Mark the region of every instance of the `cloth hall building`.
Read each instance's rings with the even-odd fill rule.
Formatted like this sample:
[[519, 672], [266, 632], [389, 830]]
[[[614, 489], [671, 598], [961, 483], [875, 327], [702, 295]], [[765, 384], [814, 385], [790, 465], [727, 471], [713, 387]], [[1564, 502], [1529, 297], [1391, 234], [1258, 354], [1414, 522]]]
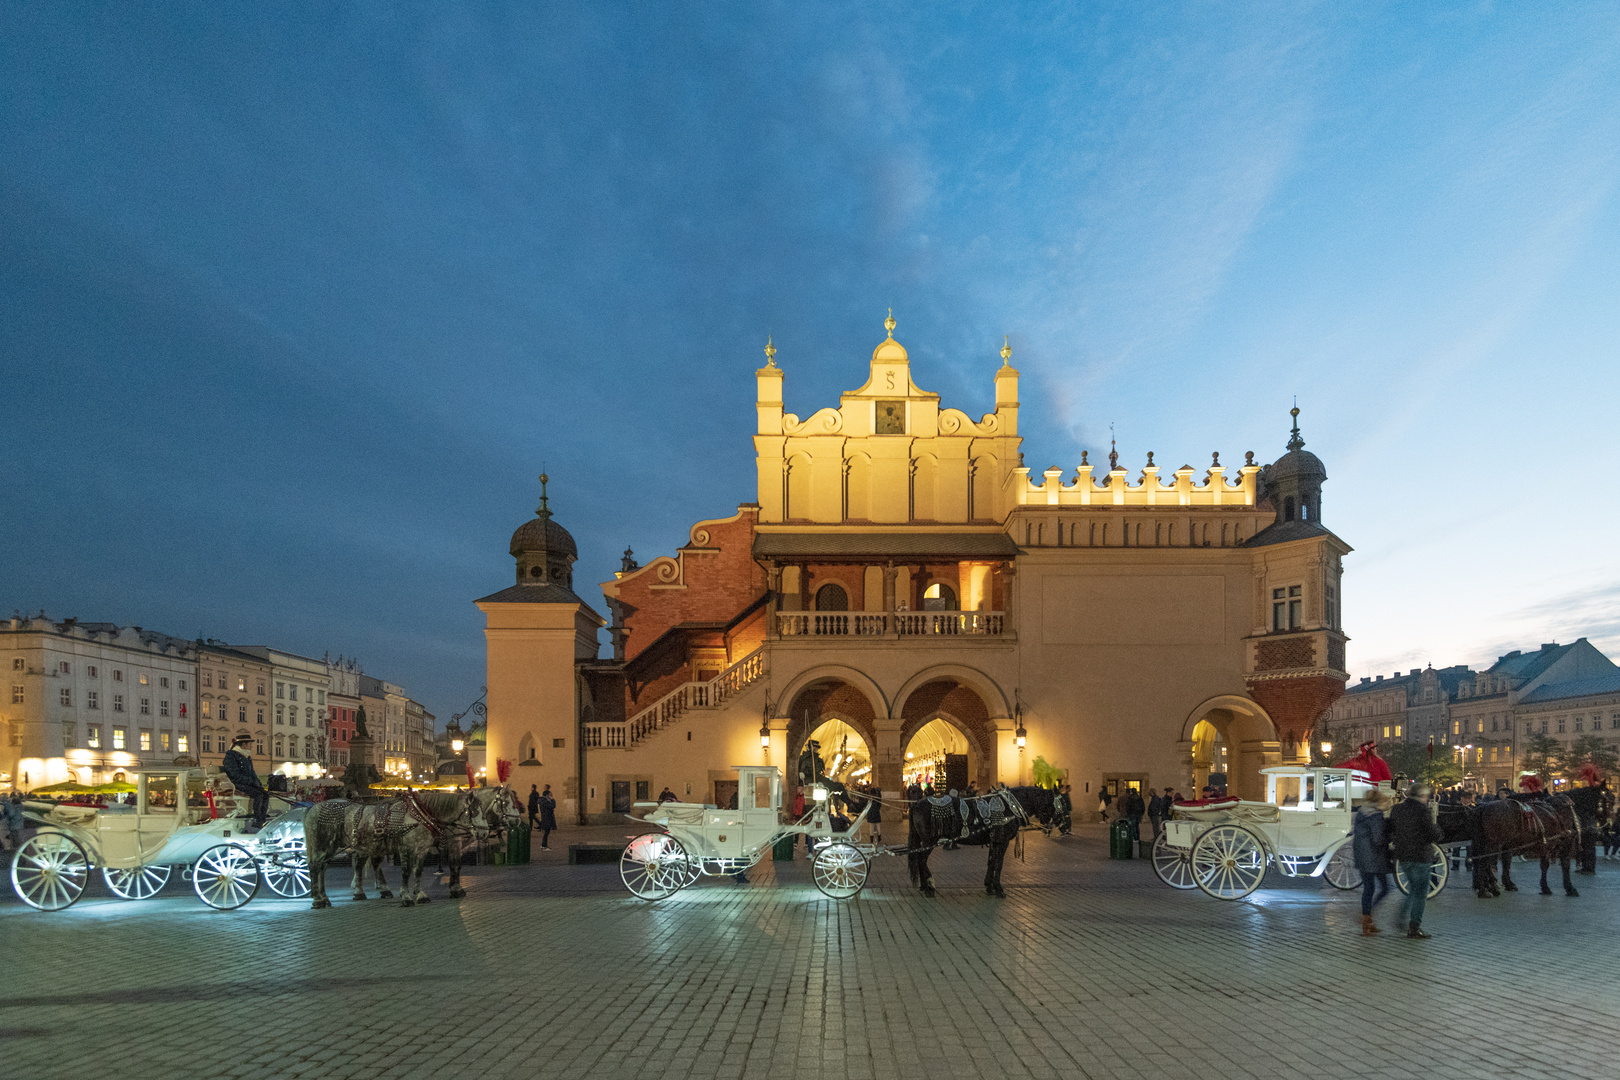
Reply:
[[[668, 788], [683, 800], [725, 805], [736, 784], [735, 765], [773, 763], [793, 777], [801, 751], [814, 739], [830, 773], [897, 793], [913, 778], [954, 787], [1030, 782], [1036, 758], [1066, 774], [1082, 801], [1107, 788], [1176, 786], [1190, 795], [1219, 772], [1235, 794], [1261, 798], [1260, 768], [1307, 759], [1309, 732], [1345, 689], [1345, 637], [1339, 624], [1341, 560], [1352, 549], [1321, 523], [1322, 462], [1304, 448], [1296, 420], [1286, 453], [1274, 463], [1169, 468], [1082, 461], [1074, 471], [1026, 467], [1019, 432], [1019, 374], [1003, 346], [992, 411], [975, 420], [920, 387], [890, 319], [862, 386], [804, 419], [783, 411], [784, 372], [770, 347], [757, 380], [757, 495], [730, 515], [695, 523], [679, 548], [640, 567], [626, 554], [624, 569], [601, 586], [607, 618], [574, 590], [575, 542], [542, 498], [538, 513], [511, 536], [516, 583], [476, 602], [486, 617], [489, 759], [514, 762], [513, 787], [550, 783], [567, 814], [603, 822]], [[608, 628], [613, 657], [598, 657], [598, 631]]]

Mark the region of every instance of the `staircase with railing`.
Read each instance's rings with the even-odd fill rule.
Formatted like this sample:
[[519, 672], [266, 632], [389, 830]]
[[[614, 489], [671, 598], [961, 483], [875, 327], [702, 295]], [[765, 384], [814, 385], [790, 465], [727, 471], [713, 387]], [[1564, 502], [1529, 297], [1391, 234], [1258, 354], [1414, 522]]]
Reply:
[[692, 708], [716, 708], [754, 683], [764, 674], [764, 647], [747, 655], [710, 680], [689, 682], [675, 688], [622, 723], [591, 724], [585, 727], [585, 745], [589, 748], [627, 749], [635, 746]]

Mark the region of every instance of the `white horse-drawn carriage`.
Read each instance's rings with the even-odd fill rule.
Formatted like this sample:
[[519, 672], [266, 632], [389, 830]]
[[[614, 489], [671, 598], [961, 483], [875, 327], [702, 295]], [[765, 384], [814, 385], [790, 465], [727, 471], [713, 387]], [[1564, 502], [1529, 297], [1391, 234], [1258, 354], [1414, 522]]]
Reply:
[[10, 873], [15, 892], [26, 904], [49, 912], [68, 907], [83, 895], [93, 870], [99, 866], [108, 889], [122, 899], [147, 899], [163, 889], [177, 866], [203, 903], [221, 910], [237, 909], [255, 896], [261, 882], [283, 898], [309, 894], [309, 879], [301, 810], [293, 809], [271, 818], [258, 833], [244, 834], [249, 815], [246, 800], [210, 791], [201, 769], [146, 769], [136, 774], [136, 802], [95, 808], [25, 801], [25, 815], [40, 827], [14, 855]]
[[781, 839], [806, 835], [812, 839], [812, 880], [825, 895], [837, 899], [850, 899], [864, 887], [876, 848], [856, 838], [871, 806], [869, 802], [845, 830], [833, 827], [830, 789], [818, 785], [802, 820], [787, 823], [782, 816], [783, 779], [775, 766], [739, 766], [737, 809], [726, 809], [698, 802], [634, 803], [631, 819], [660, 826], [662, 830], [632, 837], [620, 860], [621, 877], [632, 894], [647, 900], [662, 900], [694, 882], [702, 875], [733, 875], [750, 869]]
[[[1266, 801], [1256, 802], [1231, 799], [1174, 807], [1175, 818], [1165, 823], [1151, 850], [1154, 869], [1162, 881], [1176, 889], [1199, 889], [1218, 899], [1234, 900], [1249, 896], [1261, 883], [1268, 867], [1273, 866], [1285, 877], [1324, 877], [1334, 888], [1359, 889], [1362, 879], [1354, 865], [1351, 841], [1353, 804], [1374, 786], [1349, 769], [1303, 766], [1265, 768]], [[1428, 894], [1436, 895], [1446, 884], [1449, 863], [1438, 851]], [[1397, 883], [1403, 892], [1408, 888], [1404, 873], [1397, 873]]]

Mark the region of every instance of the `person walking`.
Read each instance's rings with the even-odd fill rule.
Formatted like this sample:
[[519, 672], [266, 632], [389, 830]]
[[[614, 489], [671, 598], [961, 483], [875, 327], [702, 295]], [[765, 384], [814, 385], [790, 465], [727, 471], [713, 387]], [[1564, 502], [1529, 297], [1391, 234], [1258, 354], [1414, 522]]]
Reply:
[[1140, 826], [1146, 811], [1146, 804], [1139, 789], [1131, 788], [1121, 798], [1121, 813], [1129, 823], [1131, 838], [1133, 845], [1140, 841]]
[[1421, 928], [1431, 878], [1434, 844], [1444, 836], [1433, 815], [1429, 804], [1433, 789], [1421, 782], [1414, 782], [1408, 790], [1406, 799], [1394, 807], [1388, 816], [1392, 850], [1397, 870], [1406, 876], [1408, 892], [1401, 905], [1397, 924], [1405, 924], [1408, 938], [1426, 939], [1432, 936]]
[[20, 793], [14, 791], [0, 806], [3, 811], [3, 820], [6, 828], [5, 851], [16, 852], [24, 841], [24, 830], [26, 825]]
[[551, 788], [549, 783], [540, 795], [538, 801], [539, 820], [538, 825], [541, 832], [541, 849], [549, 849], [549, 834], [557, 828], [555, 814], [556, 802], [551, 793]]
[[1102, 787], [1099, 797], [1099, 813], [1104, 824], [1108, 823], [1108, 816], [1110, 807], [1112, 800], [1112, 796], [1106, 787]]
[[1154, 792], [1148, 803], [1148, 815], [1152, 830], [1152, 837], [1156, 841], [1162, 829], [1163, 822], [1168, 815], [1169, 789], [1165, 788], [1162, 794]]
[[539, 825], [538, 820], [540, 805], [540, 797], [538, 786], [531, 784], [531, 792], [527, 801], [528, 819], [531, 830], [538, 829]]
[[882, 843], [881, 827], [882, 817], [881, 789], [871, 786], [867, 786], [866, 791], [871, 800], [869, 813], [866, 820], [870, 827], [871, 843]]
[[1371, 936], [1382, 932], [1373, 919], [1375, 910], [1390, 892], [1388, 876], [1392, 871], [1388, 847], [1387, 797], [1381, 789], [1374, 788], [1354, 811], [1352, 842], [1355, 868], [1362, 874], [1361, 925], [1362, 936]]

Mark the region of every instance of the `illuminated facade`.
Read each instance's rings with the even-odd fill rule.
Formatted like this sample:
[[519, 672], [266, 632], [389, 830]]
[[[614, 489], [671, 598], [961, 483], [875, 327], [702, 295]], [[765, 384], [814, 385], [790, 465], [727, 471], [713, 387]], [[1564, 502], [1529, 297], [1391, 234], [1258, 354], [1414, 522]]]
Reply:
[[267, 772], [268, 751], [271, 747], [270, 709], [274, 670], [268, 659], [235, 649], [217, 640], [210, 639], [197, 646], [197, 684], [198, 688], [199, 762], [211, 771], [218, 768], [236, 735], [249, 735], [255, 740], [251, 748], [258, 768]]
[[136, 627], [51, 619], [41, 616], [0, 622], [0, 667], [8, 677], [0, 711], [7, 737], [0, 784], [25, 789], [67, 781], [85, 784], [105, 783], [124, 770], [147, 766], [196, 763], [195, 643]]
[[[611, 623], [573, 591], [574, 538], [553, 519], [548, 502], [511, 537], [516, 583], [476, 602], [486, 616], [489, 760], [515, 762], [514, 784], [551, 783], [568, 811], [600, 821], [667, 787], [691, 801], [724, 802], [737, 764], [773, 763], [788, 771], [811, 738], [838, 774], [896, 791], [915, 774], [958, 785], [1027, 782], [1038, 755], [1093, 798], [1102, 784], [1197, 787], [1213, 772], [1227, 771], [1234, 791], [1257, 798], [1260, 767], [1306, 757], [1308, 733], [1342, 691], [1346, 675], [1339, 600], [1341, 560], [1351, 549], [1320, 523], [1323, 468], [1295, 430], [1277, 463], [1163, 469], [1152, 460], [1131, 471], [1117, 460], [1034, 472], [1024, 464], [1019, 427], [1019, 375], [1005, 346], [993, 377], [994, 409], [976, 420], [918, 385], [890, 320], [861, 387], [803, 420], [787, 412], [774, 348], [756, 374], [756, 498], [727, 517], [697, 522], [679, 550], [638, 567], [627, 552], [624, 569], [601, 587]], [[607, 627], [614, 655], [598, 658], [597, 634]]]

